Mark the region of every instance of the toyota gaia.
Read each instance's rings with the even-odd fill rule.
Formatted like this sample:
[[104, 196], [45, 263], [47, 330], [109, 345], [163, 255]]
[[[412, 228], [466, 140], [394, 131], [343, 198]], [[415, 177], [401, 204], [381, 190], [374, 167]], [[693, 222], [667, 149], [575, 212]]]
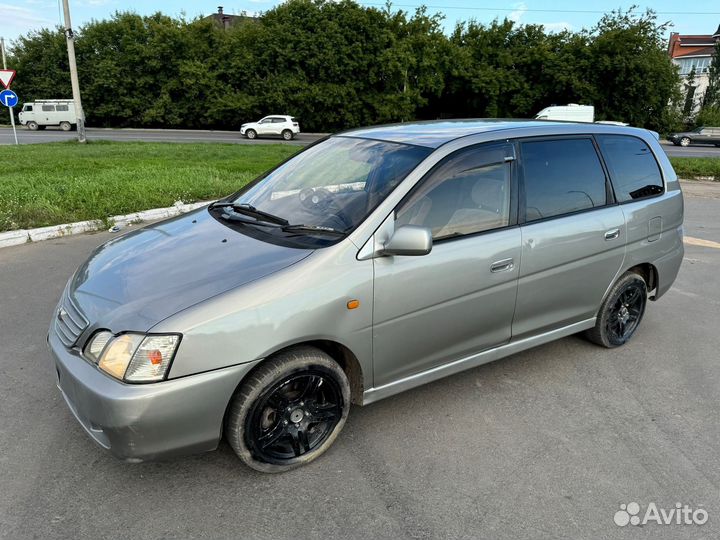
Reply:
[[243, 462], [259, 471], [280, 472], [308, 463], [329, 449], [344, 425], [352, 403], [362, 405], [567, 335], [584, 332], [589, 340], [608, 348], [624, 345], [638, 329], [649, 299], [657, 300], [673, 285], [682, 260], [683, 199], [678, 179], [653, 133], [641, 129], [595, 124], [476, 120], [403, 124], [354, 130], [331, 136], [303, 150], [236, 193], [196, 211], [125, 234], [98, 247], [69, 280], [53, 317], [48, 337], [59, 388], [73, 414], [95, 442], [127, 462], [215, 449], [223, 436]]

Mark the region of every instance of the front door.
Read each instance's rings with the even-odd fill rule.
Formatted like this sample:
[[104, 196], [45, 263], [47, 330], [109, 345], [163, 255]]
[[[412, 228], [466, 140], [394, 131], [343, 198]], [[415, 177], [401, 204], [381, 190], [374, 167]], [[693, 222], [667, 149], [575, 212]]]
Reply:
[[272, 133], [272, 118], [266, 117], [259, 121], [257, 127], [257, 131], [258, 135], [268, 135]]
[[414, 225], [431, 228], [434, 245], [429, 255], [416, 257], [404, 256], [374, 258], [374, 315], [373, 328], [374, 386], [378, 387], [403, 378], [508, 342], [515, 305], [520, 249], [520, 231], [516, 224], [517, 212], [512, 146], [507, 144], [477, 145], [457, 152], [440, 163], [414, 188], [397, 209], [395, 227]]

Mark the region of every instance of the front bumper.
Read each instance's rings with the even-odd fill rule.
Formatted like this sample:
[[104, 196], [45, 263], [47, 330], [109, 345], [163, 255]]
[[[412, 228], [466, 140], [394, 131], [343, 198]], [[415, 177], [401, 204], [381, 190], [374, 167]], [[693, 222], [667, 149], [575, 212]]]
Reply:
[[215, 449], [221, 436], [224, 415], [228, 404], [239, 383], [256, 363], [252, 362], [158, 383], [146, 384], [125, 384], [110, 377], [80, 356], [78, 352], [66, 349], [52, 329], [48, 337], [48, 345], [53, 357], [58, 379], [58, 387], [73, 414], [94, 441], [121, 459], [134, 462], [174, 455], [182, 455]]

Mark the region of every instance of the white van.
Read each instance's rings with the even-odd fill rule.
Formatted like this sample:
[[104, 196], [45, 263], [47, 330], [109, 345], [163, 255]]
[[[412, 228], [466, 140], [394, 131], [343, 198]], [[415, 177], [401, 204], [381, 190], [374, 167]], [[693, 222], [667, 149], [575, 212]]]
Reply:
[[535, 119], [544, 120], [569, 121], [576, 122], [594, 122], [594, 106], [590, 105], [569, 104], [561, 106], [556, 105], [543, 108], [535, 117]]
[[64, 131], [70, 131], [76, 125], [77, 121], [74, 104], [73, 100], [63, 99], [58, 100], [41, 100], [25, 103], [19, 115], [20, 124], [25, 126], [31, 130], [45, 129], [46, 126], [58, 126]]

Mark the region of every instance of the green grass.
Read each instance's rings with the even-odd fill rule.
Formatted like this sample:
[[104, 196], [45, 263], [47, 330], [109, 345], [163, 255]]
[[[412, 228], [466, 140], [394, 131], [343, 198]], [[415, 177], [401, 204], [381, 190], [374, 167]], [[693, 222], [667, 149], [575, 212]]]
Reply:
[[171, 206], [177, 199], [186, 203], [217, 198], [232, 193], [266, 170], [298, 151], [298, 147], [276, 144], [239, 145], [225, 144], [190, 144], [126, 142], [92, 142], [85, 145], [70, 142], [19, 146], [0, 146], [0, 231], [38, 227], [94, 219], [101, 219], [152, 208]]
[[[0, 162], [3, 171], [0, 177], [0, 231], [38, 227], [94, 219], [104, 220], [111, 216], [171, 205], [179, 199], [186, 203], [217, 198], [232, 193], [261, 173], [296, 152], [299, 148], [285, 145], [179, 144], [175, 143], [93, 142], [83, 146], [70, 142], [49, 144], [14, 146], [0, 146]], [[685, 179], [713, 176], [720, 181], [720, 158], [684, 158], [670, 158], [679, 177]]]
[[671, 157], [670, 160], [679, 178], [684, 179], [695, 179], [699, 177], [714, 177], [716, 181], [720, 181], [720, 158], [700, 158], [678, 157]]

